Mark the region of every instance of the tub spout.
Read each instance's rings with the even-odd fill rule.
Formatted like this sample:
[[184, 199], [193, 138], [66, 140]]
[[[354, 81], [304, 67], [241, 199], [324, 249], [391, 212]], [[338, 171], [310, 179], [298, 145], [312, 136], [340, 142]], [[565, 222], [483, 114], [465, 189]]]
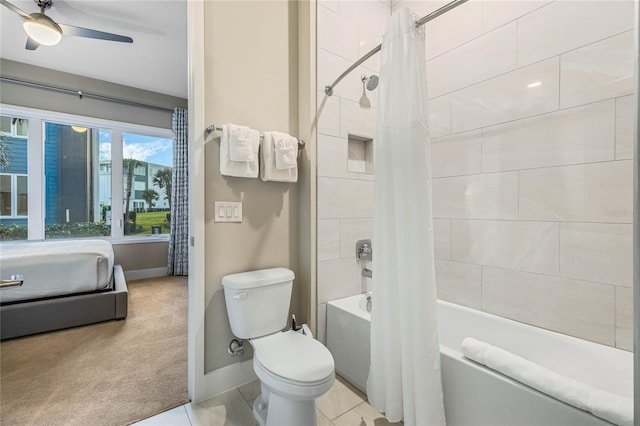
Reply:
[[365, 277], [372, 278], [373, 271], [372, 270], [367, 268], [363, 268], [361, 272], [361, 275]]

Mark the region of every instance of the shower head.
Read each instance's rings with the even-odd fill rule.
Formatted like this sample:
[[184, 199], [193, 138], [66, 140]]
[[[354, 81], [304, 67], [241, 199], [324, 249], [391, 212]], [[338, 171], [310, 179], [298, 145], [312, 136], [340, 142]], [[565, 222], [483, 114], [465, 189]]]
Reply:
[[363, 82], [363, 86], [365, 83], [366, 85], [367, 90], [372, 91], [377, 88], [379, 81], [379, 80], [378, 76], [374, 75], [372, 75], [368, 77], [367, 76], [363, 74], [361, 77], [361, 81]]
[[379, 80], [378, 76], [374, 75], [371, 75], [369, 78], [366, 86], [369, 91], [372, 91], [377, 88], [379, 81]]

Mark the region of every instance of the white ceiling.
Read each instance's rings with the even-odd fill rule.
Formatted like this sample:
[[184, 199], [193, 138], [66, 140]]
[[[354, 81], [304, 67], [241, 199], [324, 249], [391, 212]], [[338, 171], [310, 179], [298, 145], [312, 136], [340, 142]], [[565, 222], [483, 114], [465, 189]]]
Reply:
[[[0, 5], [0, 57], [16, 61], [179, 97], [187, 98], [187, 0], [53, 0], [53, 6], [45, 13], [57, 22], [124, 35], [133, 38], [133, 44], [115, 42], [67, 36], [55, 47], [40, 46], [36, 51], [25, 50], [26, 35], [22, 27], [22, 18]], [[37, 12], [38, 8], [33, 0], [8, 0], [27, 13]]]

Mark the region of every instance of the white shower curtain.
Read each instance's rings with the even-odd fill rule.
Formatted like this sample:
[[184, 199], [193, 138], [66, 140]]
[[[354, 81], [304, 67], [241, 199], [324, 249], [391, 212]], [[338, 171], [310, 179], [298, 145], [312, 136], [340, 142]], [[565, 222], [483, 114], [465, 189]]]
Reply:
[[430, 149], [427, 122], [426, 70], [423, 31], [414, 27], [415, 18], [408, 9], [400, 9], [393, 14], [388, 32], [383, 37], [376, 139], [375, 143], [374, 258], [373, 290], [374, 298], [371, 326], [371, 364], [367, 388], [368, 397], [372, 406], [385, 414], [390, 421], [404, 420], [406, 426], [418, 426], [445, 425], [436, 312], [436, 293], [431, 196]]

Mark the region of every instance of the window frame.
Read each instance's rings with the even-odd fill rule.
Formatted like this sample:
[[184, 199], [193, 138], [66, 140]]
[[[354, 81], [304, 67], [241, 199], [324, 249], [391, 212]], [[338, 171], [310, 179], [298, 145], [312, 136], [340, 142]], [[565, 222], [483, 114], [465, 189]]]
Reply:
[[[111, 204], [112, 218], [121, 218], [124, 214], [123, 142], [123, 133], [131, 133], [174, 140], [173, 129], [167, 129], [84, 116], [37, 109], [0, 103], [0, 115], [23, 118], [28, 120], [28, 136], [11, 136], [27, 139], [28, 159], [28, 229], [28, 240], [45, 240], [45, 192], [44, 155], [44, 127], [46, 122], [105, 130], [109, 130], [111, 134]], [[121, 244], [168, 241], [170, 234], [125, 236], [123, 219], [112, 220], [111, 229], [111, 236], [101, 238], [109, 240], [114, 244]]]

